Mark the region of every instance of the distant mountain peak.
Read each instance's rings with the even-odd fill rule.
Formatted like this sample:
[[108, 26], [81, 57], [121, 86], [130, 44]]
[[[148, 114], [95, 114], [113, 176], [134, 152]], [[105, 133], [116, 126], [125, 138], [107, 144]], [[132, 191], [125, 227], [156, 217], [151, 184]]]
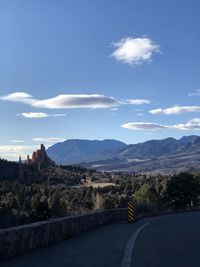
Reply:
[[47, 153], [57, 164], [78, 164], [84, 166], [84, 167], [95, 168], [100, 171], [117, 171], [140, 172], [156, 172], [154, 171], [167, 172], [185, 170], [189, 168], [198, 169], [200, 160], [200, 137], [195, 135], [184, 136], [178, 140], [172, 137], [158, 140], [150, 140], [142, 143], [126, 145], [125, 143], [113, 139], [97, 140], [93, 140], [73, 139], [67, 140], [62, 143], [58, 143], [47, 149]]
[[197, 138], [199, 138], [199, 136], [195, 135], [191, 135], [187, 136], [184, 136], [178, 140], [181, 141], [183, 143], [187, 143], [191, 142]]
[[112, 139], [98, 140], [76, 139], [68, 139], [61, 143], [58, 143], [48, 148], [47, 153], [53, 160], [59, 164], [70, 164], [82, 162], [84, 161], [89, 162], [89, 161], [103, 159], [111, 157], [114, 153], [120, 149], [121, 149], [126, 146], [126, 144], [120, 141]]

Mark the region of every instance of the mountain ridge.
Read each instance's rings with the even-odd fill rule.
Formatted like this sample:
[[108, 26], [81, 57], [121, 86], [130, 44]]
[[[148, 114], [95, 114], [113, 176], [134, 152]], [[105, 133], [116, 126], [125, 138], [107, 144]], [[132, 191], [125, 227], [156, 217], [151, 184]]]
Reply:
[[47, 151], [48, 156], [53, 159], [56, 163], [63, 164], [72, 164], [77, 163], [83, 161], [89, 161], [102, 159], [106, 157], [110, 157], [113, 152], [117, 151], [121, 148], [125, 146], [126, 146], [126, 144], [120, 141], [112, 139], [98, 140], [76, 139], [69, 139], [67, 140], [56, 144], [48, 148]]
[[[100, 171], [117, 171], [140, 172], [169, 172], [179, 170], [184, 170], [187, 168], [199, 169], [200, 155], [200, 137], [196, 135], [189, 136], [184, 136], [179, 139], [177, 139], [170, 137], [163, 139], [153, 140], [149, 140], [142, 143], [128, 145], [120, 141], [112, 139], [101, 140], [91, 140], [73, 139], [67, 140], [62, 143], [56, 144], [47, 150], [47, 154], [58, 164], [73, 164], [96, 169]], [[65, 160], [58, 161], [58, 158], [63, 156], [64, 154]], [[69, 149], [68, 145], [71, 142], [75, 145]], [[62, 148], [64, 143], [66, 145], [65, 152]], [[66, 157], [66, 152], [69, 155]], [[58, 153], [59, 157], [55, 154]]]

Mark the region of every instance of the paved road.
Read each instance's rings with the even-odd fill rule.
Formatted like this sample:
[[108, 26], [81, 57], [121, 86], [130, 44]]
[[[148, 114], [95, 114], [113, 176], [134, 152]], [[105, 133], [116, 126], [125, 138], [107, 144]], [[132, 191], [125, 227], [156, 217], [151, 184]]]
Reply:
[[[128, 224], [124, 222], [108, 225], [86, 233], [78, 237], [61, 243], [51, 247], [45, 248], [11, 260], [1, 263], [0, 267], [81, 267], [109, 267], [107, 266], [120, 267], [124, 266], [131, 267], [200, 267], [200, 212], [194, 212], [188, 213], [150, 218], [140, 221], [135, 224]], [[131, 249], [133, 245], [133, 252], [128, 255]], [[125, 260], [130, 256], [131, 262]]]
[[151, 224], [138, 236], [133, 256], [134, 262], [133, 261], [135, 267], [199, 267], [200, 265], [200, 212], [194, 212], [192, 213], [188, 213], [173, 215], [164, 216], [155, 218], [149, 220]]

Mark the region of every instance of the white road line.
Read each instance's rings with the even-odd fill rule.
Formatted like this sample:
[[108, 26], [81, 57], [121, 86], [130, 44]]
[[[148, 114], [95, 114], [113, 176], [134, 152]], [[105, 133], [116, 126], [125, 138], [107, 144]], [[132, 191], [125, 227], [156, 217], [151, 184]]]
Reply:
[[134, 247], [137, 237], [142, 230], [147, 227], [150, 223], [147, 223], [143, 225], [135, 231], [134, 231], [129, 240], [126, 247], [122, 261], [121, 267], [131, 267], [132, 256]]

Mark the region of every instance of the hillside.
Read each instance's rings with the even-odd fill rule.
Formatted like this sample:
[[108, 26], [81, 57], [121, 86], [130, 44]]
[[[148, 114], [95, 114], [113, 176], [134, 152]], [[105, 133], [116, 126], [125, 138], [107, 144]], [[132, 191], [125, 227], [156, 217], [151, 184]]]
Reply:
[[[83, 140], [68, 140], [62, 143], [56, 144], [47, 150], [48, 155], [58, 163], [70, 163], [79, 164], [85, 167], [94, 168], [100, 171], [119, 171], [132, 172], [153, 173], [157, 172], [166, 173], [172, 173], [190, 169], [191, 170], [199, 170], [200, 168], [199, 161], [200, 163], [200, 137], [193, 135], [191, 136], [185, 136], [178, 140], [170, 137], [162, 140], [152, 140], [137, 144], [126, 145], [123, 143], [117, 143], [121, 148], [117, 149], [116, 145], [113, 150], [111, 145], [108, 150], [103, 145], [105, 141], [90, 141], [86, 140], [82, 143]], [[98, 145], [98, 149], [93, 149], [97, 143]], [[71, 152], [70, 154], [69, 145], [73, 143], [71, 147]], [[115, 144], [120, 141], [114, 141]]]
[[92, 171], [80, 167], [72, 166], [56, 166], [54, 162], [48, 157], [46, 153], [45, 146], [41, 145], [40, 149], [34, 151], [30, 159], [27, 155], [27, 160], [23, 162], [21, 161], [21, 157], [19, 158], [19, 162], [11, 162], [0, 158], [0, 182], [7, 181], [11, 181], [22, 182], [28, 184], [44, 182], [48, 182], [48, 184], [59, 184], [72, 185], [76, 185], [80, 184], [81, 180]]
[[48, 156], [52, 159], [58, 164], [73, 164], [83, 162], [89, 162], [103, 159], [112, 157], [116, 152], [125, 147], [126, 147], [126, 144], [122, 142], [115, 140], [108, 140], [110, 139], [100, 141], [98, 140], [86, 140], [74, 139], [70, 139], [60, 143], [58, 143], [48, 148], [47, 152]]

